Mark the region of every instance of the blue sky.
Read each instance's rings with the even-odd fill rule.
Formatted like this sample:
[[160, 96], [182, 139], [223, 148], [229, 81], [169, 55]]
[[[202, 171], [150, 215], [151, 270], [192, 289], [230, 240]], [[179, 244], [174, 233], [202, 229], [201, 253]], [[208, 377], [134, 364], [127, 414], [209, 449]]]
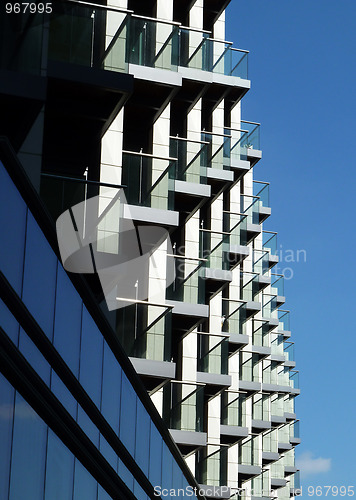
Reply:
[[297, 447], [297, 455], [303, 459], [304, 472], [302, 476], [303, 496], [308, 496], [306, 489], [309, 485], [356, 485], [356, 357], [356, 268], [354, 255], [356, 246], [356, 163], [355, 159], [356, 69], [356, 0], [232, 0], [227, 12], [227, 40], [233, 41], [235, 47], [249, 50], [249, 75], [253, 86], [243, 101], [243, 119], [261, 122], [261, 144], [264, 158], [255, 168], [255, 179], [271, 182], [272, 216], [265, 222], [265, 229], [277, 231], [283, 251], [292, 250], [296, 259], [297, 249], [306, 250], [306, 262], [282, 262], [281, 267], [292, 267], [294, 277], [286, 283], [286, 307], [292, 310], [291, 324], [302, 393], [297, 399], [296, 409], [301, 422], [302, 444]]

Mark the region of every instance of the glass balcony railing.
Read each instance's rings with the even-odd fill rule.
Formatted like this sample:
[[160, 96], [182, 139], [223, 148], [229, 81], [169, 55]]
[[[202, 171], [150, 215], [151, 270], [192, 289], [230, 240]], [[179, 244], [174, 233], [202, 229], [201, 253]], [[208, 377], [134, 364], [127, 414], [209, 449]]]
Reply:
[[265, 275], [268, 272], [269, 268], [269, 253], [266, 251], [262, 250], [253, 250], [253, 272], [261, 275]]
[[267, 323], [259, 320], [254, 319], [253, 322], [253, 326], [252, 341], [253, 345], [258, 346], [263, 346], [268, 347], [270, 344], [270, 337], [268, 325]]
[[207, 449], [199, 450], [196, 456], [196, 476], [198, 483], [211, 486], [223, 486], [227, 485], [228, 459], [228, 447], [219, 447], [210, 445]]
[[272, 274], [271, 277], [272, 282], [271, 283], [271, 293], [274, 295], [280, 296], [284, 296], [285, 295], [284, 288], [284, 277], [285, 276], [281, 275]]
[[266, 498], [266, 496], [270, 490], [270, 474], [269, 470], [265, 470], [264, 472], [251, 480], [251, 490], [253, 493], [253, 497], [256, 498]]
[[247, 243], [246, 238], [246, 231], [247, 219], [246, 215], [231, 212], [223, 211], [223, 224], [224, 232], [229, 232], [229, 245], [237, 245], [246, 246]]
[[[300, 490], [301, 488], [300, 473], [299, 469], [296, 473], [291, 476], [290, 481], [290, 487], [295, 490]], [[300, 495], [301, 497], [301, 493], [300, 491]]]
[[290, 371], [289, 367], [283, 367], [278, 369], [278, 384], [284, 386], [291, 386], [290, 381]]
[[228, 356], [229, 352], [228, 345], [228, 340], [225, 336], [222, 340], [213, 335], [198, 335], [198, 363], [197, 367], [198, 371], [202, 372], [218, 374], [228, 374]]
[[283, 310], [279, 309], [278, 312], [278, 318], [279, 322], [278, 331], [290, 331], [290, 311]]
[[126, 50], [126, 59], [128, 63], [157, 68], [177, 71], [179, 54], [179, 47], [178, 26], [156, 20], [147, 19], [139, 16], [132, 15], [125, 20], [128, 27]]
[[236, 393], [228, 391], [225, 391], [222, 396], [221, 407], [221, 421], [222, 425], [238, 426], [242, 427], [246, 427], [247, 423], [246, 395], [241, 393]]
[[253, 382], [260, 382], [261, 380], [259, 367], [260, 367], [259, 363], [260, 359], [258, 354], [253, 354], [245, 352], [240, 352], [240, 360], [239, 379], [241, 380]]
[[295, 361], [295, 347], [294, 343], [290, 342], [285, 342], [284, 353], [285, 356], [287, 360], [291, 361]]
[[242, 272], [240, 280], [241, 280], [241, 299], [245, 301], [254, 301], [259, 289], [258, 286], [258, 275], [255, 273]]
[[[52, 6], [53, 11], [49, 18], [49, 34], [48, 55], [50, 60], [127, 73], [129, 64], [134, 64], [173, 71], [177, 71], [179, 66], [194, 68], [219, 74], [248, 79], [248, 52], [231, 47], [230, 43], [210, 38], [207, 33], [181, 28], [178, 24], [136, 15], [126, 11], [93, 4], [79, 4], [64, 0], [54, 2]], [[34, 14], [29, 12], [15, 23], [13, 15], [2, 16], [0, 23], [1, 42], [9, 49], [2, 52], [0, 59], [0, 68], [17, 70], [40, 74], [43, 46], [44, 14], [38, 11]], [[118, 27], [113, 35], [109, 29], [113, 24]]]
[[171, 347], [171, 308], [161, 305], [139, 302], [141, 303], [135, 303], [119, 309], [105, 313], [127, 355], [131, 357], [139, 358], [158, 361], [171, 361], [172, 352]]
[[262, 377], [263, 383], [269, 384], [280, 385], [289, 385], [287, 384], [279, 384], [279, 376], [278, 371], [279, 367], [278, 363], [274, 361], [269, 362], [264, 360], [263, 365], [263, 373]]
[[177, 158], [176, 179], [188, 182], [203, 184], [206, 184], [207, 180], [206, 176], [207, 162], [207, 148], [208, 144], [207, 142], [193, 141], [183, 138], [177, 137], [170, 137], [170, 156]]
[[259, 216], [260, 212], [259, 209], [260, 205], [259, 198], [253, 196], [247, 195], [241, 195], [241, 203], [242, 211], [247, 217], [247, 223], [252, 224], [258, 225], [260, 221], [259, 220]]
[[212, 72], [229, 76], [234, 76], [245, 79], [248, 79], [248, 52], [233, 48], [229, 43], [222, 41], [209, 38], [206, 33], [198, 32], [187, 29], [179, 28], [180, 45], [179, 62], [180, 66]]
[[263, 435], [263, 451], [275, 453], [278, 453], [278, 431], [274, 429], [270, 431]]
[[300, 438], [300, 421], [298, 420], [290, 424], [290, 437], [293, 438]]
[[284, 415], [284, 396], [283, 394], [281, 395], [273, 395], [271, 399], [271, 415], [276, 416], [283, 417]]
[[206, 259], [206, 266], [211, 269], [228, 270], [230, 269], [229, 250], [229, 236], [216, 232], [202, 229], [200, 232], [200, 257]]
[[262, 304], [262, 314], [264, 318], [269, 319], [278, 319], [278, 311], [277, 306], [278, 308], [277, 300], [276, 296], [267, 294], [263, 294], [262, 299], [263, 297]]
[[252, 414], [252, 418], [255, 420], [262, 420], [269, 421], [270, 419], [269, 399], [269, 395], [263, 394], [259, 394], [254, 396], [253, 397]]
[[260, 125], [259, 123], [242, 120], [241, 121], [241, 127], [245, 130], [247, 130], [247, 142], [246, 147], [249, 149], [255, 149], [259, 150], [261, 149], [260, 140]]
[[279, 426], [278, 433], [278, 441], [281, 443], [289, 443], [289, 437], [290, 439], [289, 430], [289, 425], [287, 424], [280, 427]]
[[253, 192], [254, 196], [258, 197], [260, 201], [260, 206], [266, 207], [270, 207], [269, 187], [269, 183], [258, 181], [253, 181]]
[[174, 182], [176, 167], [175, 159], [157, 157], [142, 153], [129, 152], [125, 151], [122, 156], [122, 183], [126, 185], [125, 192], [128, 204], [139, 205], [166, 210], [174, 210]]
[[271, 342], [271, 353], [275, 355], [278, 355], [283, 356], [284, 354], [284, 341], [283, 343], [284, 338], [283, 335], [276, 335], [272, 333], [271, 335], [275, 337]]
[[200, 385], [181, 383], [173, 381], [163, 387], [163, 419], [169, 428], [183, 431], [204, 432], [204, 387]]
[[291, 370], [289, 375], [290, 385], [291, 387], [295, 389], [299, 389], [300, 388], [299, 383], [299, 371], [293, 371]]
[[271, 255], [278, 255], [277, 238], [277, 233], [267, 231], [263, 231], [263, 249], [267, 250], [269, 251]]
[[258, 436], [246, 440], [248, 441], [242, 443], [239, 447], [239, 452], [238, 463], [242, 465], [246, 465], [257, 466], [259, 465], [259, 455]]
[[245, 303], [240, 302], [226, 299], [223, 299], [223, 303], [222, 330], [224, 333], [235, 334], [246, 334], [246, 307]]
[[220, 170], [230, 170], [230, 137], [223, 134], [212, 133], [203, 131], [201, 135], [202, 141], [208, 143], [207, 150], [207, 167]]
[[[66, 210], [79, 203], [84, 202], [94, 197], [102, 195], [102, 198], [109, 197], [114, 198], [119, 195], [120, 187], [95, 181], [87, 180], [84, 176], [79, 178], [59, 176], [50, 174], [41, 173], [40, 195], [44, 202], [54, 221]], [[81, 218], [85, 218], [85, 202], [82, 206], [83, 213]], [[98, 201], [98, 216], [100, 212], [100, 201]], [[86, 225], [83, 222], [83, 227]]]
[[[177, 255], [172, 258], [174, 258], [175, 272], [175, 279], [171, 285], [167, 288], [166, 295], [167, 299], [172, 300], [196, 304], [205, 304], [205, 275], [204, 270], [205, 266], [205, 262], [200, 259], [193, 259]], [[170, 259], [171, 257], [166, 257]]]

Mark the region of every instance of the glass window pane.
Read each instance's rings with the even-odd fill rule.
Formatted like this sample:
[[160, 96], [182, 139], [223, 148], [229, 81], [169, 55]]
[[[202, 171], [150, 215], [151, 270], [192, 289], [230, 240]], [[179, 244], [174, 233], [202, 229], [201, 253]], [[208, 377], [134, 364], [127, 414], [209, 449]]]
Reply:
[[78, 405], [78, 415], [77, 422], [81, 428], [89, 438], [92, 441], [96, 447], [99, 447], [99, 430], [84, 411], [81, 406]]
[[135, 450], [135, 443], [136, 401], [137, 397], [133, 388], [127, 378], [123, 372], [122, 377], [122, 384], [121, 397], [124, 404], [121, 405], [120, 418], [120, 434], [119, 436], [121, 440], [133, 457]]
[[111, 350], [104, 340], [104, 355], [103, 378], [101, 412], [116, 433], [117, 435], [119, 430], [120, 406], [121, 378], [122, 370], [119, 364]]
[[81, 329], [82, 303], [81, 299], [61, 265], [58, 265], [56, 300], [54, 339], [54, 345], [57, 350], [74, 374], [78, 377], [79, 365], [80, 335]]
[[65, 385], [54, 371], [52, 369], [51, 382], [51, 389], [53, 393], [59, 400], [72, 417], [76, 420], [77, 412], [77, 402]]
[[29, 363], [36, 372], [43, 380], [49, 387], [50, 384], [50, 375], [51, 367], [42, 355], [35, 345], [22, 328], [20, 328], [19, 349]]
[[168, 489], [172, 488], [173, 474], [173, 457], [166, 444], [164, 442], [163, 444], [163, 450], [162, 473], [162, 484], [163, 488], [168, 488]]
[[161, 485], [162, 477], [162, 450], [163, 440], [160, 434], [155, 426], [151, 423], [150, 440], [150, 449], [149, 472], [149, 479], [152, 485]]
[[149, 457], [149, 445], [150, 427], [151, 421], [149, 416], [141, 401], [137, 400], [137, 409], [136, 432], [135, 459], [140, 468], [142, 469], [146, 476], [148, 475]]
[[73, 500], [97, 500], [97, 482], [77, 459], [75, 461], [74, 484], [74, 491]]
[[53, 431], [49, 428], [48, 435], [47, 456], [46, 469], [45, 500], [61, 500], [65, 499], [72, 500], [73, 494], [74, 456], [61, 441]]
[[83, 387], [92, 399], [99, 409], [100, 407], [101, 395], [102, 377], [103, 347], [104, 339], [97, 326], [85, 307], [83, 309], [82, 332], [81, 346], [80, 363], [80, 375], [79, 380]]
[[0, 373], [0, 453], [0, 498], [8, 499], [8, 491], [10, 468], [11, 446], [14, 403], [15, 392], [13, 388], [4, 376]]
[[120, 477], [122, 480], [131, 491], [133, 491], [134, 485], [134, 479], [132, 474], [131, 473], [124, 464], [121, 459], [119, 459], [118, 464], [118, 473]]
[[24, 498], [27, 500], [37, 500], [43, 497], [44, 489], [45, 458], [47, 435], [47, 427], [41, 419], [22, 397], [17, 392], [15, 402], [14, 428], [11, 466], [10, 489], [9, 500], [18, 500]]
[[27, 307], [47, 336], [48, 338], [52, 339], [53, 333], [53, 323], [55, 292], [56, 275], [57, 269], [57, 259], [49, 244], [38, 226], [30, 211], [28, 214], [26, 240], [25, 259], [23, 289], [23, 301]]
[[0, 299], [0, 325], [4, 330], [9, 337], [14, 343], [17, 347], [18, 343], [19, 325], [5, 304]]
[[136, 480], [135, 479], [134, 486], [134, 493], [137, 500], [147, 500], [147, 495], [145, 492]]
[[0, 246], [0, 269], [17, 293], [21, 296], [24, 250], [26, 227], [26, 220], [27, 208], [25, 204], [1, 162], [0, 163], [0, 197], [2, 208], [0, 211], [0, 225], [2, 234], [6, 236]]

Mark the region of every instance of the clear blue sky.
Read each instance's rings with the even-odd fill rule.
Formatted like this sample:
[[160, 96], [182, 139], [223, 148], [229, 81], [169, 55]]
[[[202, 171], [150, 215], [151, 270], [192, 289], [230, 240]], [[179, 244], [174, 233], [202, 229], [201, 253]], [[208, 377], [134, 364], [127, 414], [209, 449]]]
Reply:
[[[227, 37], [236, 47], [249, 50], [249, 75], [253, 86], [243, 101], [243, 119], [261, 122], [261, 140], [263, 159], [255, 168], [255, 179], [271, 182], [271, 196], [272, 216], [265, 222], [265, 229], [278, 231], [283, 250], [305, 249], [308, 260], [281, 265], [293, 268], [294, 278], [286, 282], [287, 308], [292, 310], [291, 321], [293, 339], [296, 343], [296, 357], [302, 393], [297, 399], [296, 409], [301, 422], [302, 444], [297, 447], [297, 457], [311, 453], [313, 473], [301, 475], [303, 488], [314, 485], [356, 485], [356, 267], [355, 260], [356, 238], [356, 97], [356, 0], [232, 0], [227, 12]], [[317, 458], [331, 459], [330, 470], [326, 471], [328, 463]]]

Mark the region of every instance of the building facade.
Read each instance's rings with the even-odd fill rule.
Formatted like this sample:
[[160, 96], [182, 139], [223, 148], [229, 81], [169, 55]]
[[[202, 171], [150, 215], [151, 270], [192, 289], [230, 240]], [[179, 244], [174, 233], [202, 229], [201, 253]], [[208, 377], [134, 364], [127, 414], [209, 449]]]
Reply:
[[[300, 486], [293, 452], [300, 439], [294, 403], [299, 390], [288, 311], [284, 309], [284, 277], [272, 271], [278, 263], [277, 234], [263, 229], [264, 222], [271, 214], [268, 183], [255, 179], [261, 166], [260, 124], [242, 119], [243, 98], [250, 88], [247, 51], [234, 48], [225, 38], [225, 0], [111, 0], [100, 2], [58, 1], [47, 4], [47, 12], [10, 12], [0, 18], [0, 128], [1, 222], [4, 236], [0, 251], [1, 330], [0, 401], [3, 443], [0, 451], [1, 499], [57, 499], [154, 498], [161, 492], [198, 487], [205, 498], [290, 498]], [[146, 243], [145, 275], [124, 274], [109, 302], [102, 276], [110, 277], [128, 243], [121, 227], [129, 222], [139, 238], [161, 227], [170, 235], [153, 249]], [[77, 273], [63, 270], [54, 223], [65, 212], [74, 227]], [[95, 238], [83, 237], [95, 217]], [[99, 267], [105, 259], [108, 271]], [[141, 241], [138, 256], [145, 252]]]

